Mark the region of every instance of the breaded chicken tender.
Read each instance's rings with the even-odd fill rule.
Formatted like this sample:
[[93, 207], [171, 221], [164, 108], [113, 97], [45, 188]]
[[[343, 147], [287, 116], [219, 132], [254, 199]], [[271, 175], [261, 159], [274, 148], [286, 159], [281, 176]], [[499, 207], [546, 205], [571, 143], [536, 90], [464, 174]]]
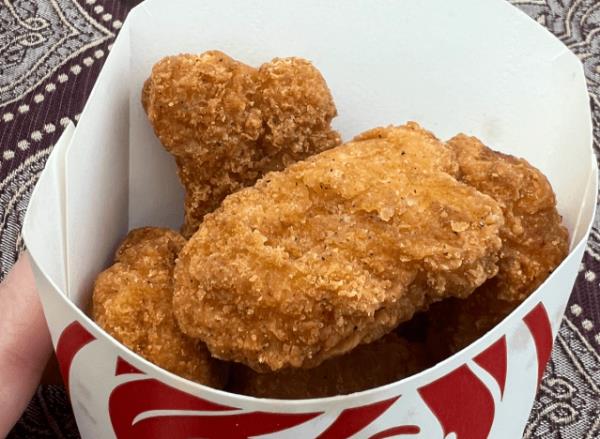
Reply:
[[155, 364], [180, 376], [212, 387], [221, 388], [225, 385], [228, 370], [226, 365], [211, 358], [206, 346], [200, 341], [189, 338], [180, 331], [174, 318], [172, 307], [173, 283], [173, 270], [178, 253], [186, 241], [176, 232], [166, 229], [148, 227], [134, 230], [129, 233], [116, 253], [114, 265], [100, 274], [95, 283], [93, 295], [93, 319], [110, 334], [126, 346]]
[[268, 171], [280, 170], [288, 165], [312, 155], [339, 145], [341, 141], [339, 134], [330, 127], [331, 120], [338, 114], [330, 92], [325, 81], [319, 71], [308, 60], [293, 58], [277, 58], [259, 67], [259, 84], [258, 105], [262, 116], [264, 132], [263, 136], [259, 141], [264, 163], [260, 168], [262, 175]]
[[388, 384], [399, 380], [423, 370], [429, 366], [424, 347], [419, 344], [409, 342], [391, 333], [372, 343], [364, 344], [341, 356], [327, 360], [314, 369], [289, 369], [278, 372], [260, 374], [245, 366], [237, 365], [233, 367], [229, 390], [238, 393], [257, 397], [287, 399], [296, 399], [325, 397], [353, 393]]
[[460, 134], [447, 143], [456, 153], [459, 166], [459, 179], [495, 199], [501, 207], [505, 218], [505, 225], [499, 230], [502, 241], [498, 274], [488, 281], [467, 299], [445, 301], [434, 306], [431, 312], [433, 325], [431, 338], [438, 339], [434, 343], [439, 357], [455, 352], [481, 336], [506, 316], [538, 287], [568, 254], [568, 231], [561, 223], [562, 219], [557, 211], [555, 195], [546, 177], [537, 169], [524, 160], [491, 150], [475, 138]]
[[376, 340], [432, 303], [450, 296], [465, 297], [497, 272], [497, 254], [501, 245], [499, 230], [503, 223], [502, 211], [493, 199], [458, 181], [451, 175], [458, 171], [452, 151], [415, 123], [404, 126], [371, 130], [351, 142], [290, 166], [285, 171], [269, 173], [254, 186], [229, 195], [218, 210], [205, 216], [204, 222], [180, 253], [175, 270], [174, 310], [181, 329], [186, 335], [204, 340], [214, 357], [246, 364], [257, 371], [276, 370], [289, 367], [315, 367], [327, 359], [348, 352], [359, 344]]
[[268, 171], [279, 170], [291, 163], [338, 145], [340, 141], [339, 134], [329, 126], [337, 112], [330, 92], [321, 74], [310, 62], [298, 58], [276, 59], [256, 69], [237, 61], [218, 51], [210, 51], [199, 55], [184, 55], [165, 57], [154, 66], [142, 92], [142, 103], [156, 134], [164, 146], [176, 158], [180, 179], [186, 191], [185, 210], [185, 221], [182, 232], [185, 237], [191, 236], [197, 228], [204, 215], [216, 209], [227, 195], [252, 184]]

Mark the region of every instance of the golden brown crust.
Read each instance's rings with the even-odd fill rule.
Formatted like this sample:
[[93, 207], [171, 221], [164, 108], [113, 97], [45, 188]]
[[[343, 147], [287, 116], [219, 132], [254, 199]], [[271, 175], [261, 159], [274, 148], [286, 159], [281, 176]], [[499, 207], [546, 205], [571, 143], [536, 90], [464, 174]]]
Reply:
[[206, 216], [202, 225], [180, 253], [175, 272], [174, 310], [181, 328], [188, 335], [204, 340], [215, 357], [243, 363], [259, 371], [295, 367], [314, 367], [328, 358], [346, 353], [359, 344], [376, 340], [429, 304], [449, 296], [465, 297], [497, 271], [497, 253], [501, 244], [498, 234], [503, 218], [497, 202], [456, 180], [445, 171], [452, 170], [453, 155], [447, 147], [415, 124], [403, 127], [389, 127], [290, 166], [285, 171], [269, 173], [254, 186], [228, 196], [218, 210]]
[[506, 224], [499, 230], [502, 241], [498, 274], [488, 281], [465, 300], [448, 300], [433, 306], [430, 315], [432, 323], [429, 338], [437, 357], [442, 357], [461, 349], [488, 331], [507, 315], [537, 288], [568, 254], [568, 232], [561, 222], [561, 216], [557, 213], [555, 196], [549, 182], [541, 172], [524, 160], [490, 150], [477, 139], [460, 134], [447, 143], [456, 152], [461, 180], [497, 200], [503, 211]]
[[99, 275], [95, 283], [93, 297], [93, 319], [110, 334], [126, 346], [155, 364], [183, 377], [214, 387], [220, 388], [225, 385], [227, 374], [227, 366], [213, 359], [203, 343], [185, 336], [179, 329], [173, 316], [172, 307], [173, 281], [172, 277], [176, 256], [185, 243], [181, 235], [171, 230], [147, 227], [131, 231], [117, 250], [114, 264]]
[[495, 199], [501, 205], [505, 218], [505, 223], [500, 232], [503, 244], [500, 256], [498, 275], [492, 280], [499, 299], [510, 301], [522, 301], [537, 288], [568, 254], [568, 231], [561, 223], [563, 218], [557, 213], [555, 196], [551, 186], [546, 177], [537, 169], [524, 160], [491, 150], [474, 137], [459, 135], [449, 141], [448, 145], [456, 152], [460, 168], [460, 180]]
[[259, 142], [269, 163], [261, 169], [263, 175], [267, 171], [284, 169], [283, 167], [314, 154], [340, 145], [340, 135], [330, 128], [330, 123], [337, 113], [332, 97], [321, 74], [309, 61], [299, 58], [277, 58], [259, 67], [260, 91], [258, 95], [258, 105], [261, 111], [265, 133]]
[[283, 169], [286, 165], [339, 144], [341, 138], [329, 125], [336, 112], [332, 97], [322, 76], [309, 62], [298, 58], [276, 59], [256, 69], [239, 62], [218, 51], [211, 51], [198, 55], [181, 55], [164, 58], [155, 65], [142, 91], [142, 103], [158, 137], [168, 151], [175, 156], [181, 180], [186, 190], [184, 236], [191, 236], [206, 213], [213, 211], [227, 195], [252, 184], [266, 172]]
[[314, 369], [288, 369], [283, 371], [260, 374], [245, 366], [237, 365], [233, 367], [231, 381], [227, 388], [233, 392], [257, 397], [287, 399], [296, 399], [325, 397], [353, 393], [385, 385], [409, 376], [425, 369], [430, 365], [422, 345], [409, 342], [391, 333], [372, 343], [360, 345], [350, 352], [338, 357], [327, 360]]

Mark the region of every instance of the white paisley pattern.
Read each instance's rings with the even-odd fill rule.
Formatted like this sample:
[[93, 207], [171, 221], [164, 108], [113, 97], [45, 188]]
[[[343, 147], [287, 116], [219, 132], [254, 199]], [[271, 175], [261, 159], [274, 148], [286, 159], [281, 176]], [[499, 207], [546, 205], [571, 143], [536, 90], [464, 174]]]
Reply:
[[16, 255], [22, 250], [23, 244], [21, 233], [21, 228], [31, 193], [50, 153], [51, 146], [31, 156], [12, 171], [0, 184], [0, 273], [5, 274], [14, 264]]
[[526, 429], [524, 437], [528, 439], [538, 438], [551, 439], [573, 438], [590, 439], [600, 438], [600, 356], [583, 335], [577, 325], [569, 317], [565, 317], [557, 338], [552, 358], [546, 371], [546, 376], [541, 385], [537, 400], [534, 406], [530, 423]]
[[0, 33], [0, 107], [18, 100], [42, 82], [66, 62], [80, 53], [105, 41], [114, 35], [95, 20], [74, 0], [54, 0], [44, 1], [22, 0], [2, 0], [3, 6], [0, 10], [0, 28], [7, 30]]

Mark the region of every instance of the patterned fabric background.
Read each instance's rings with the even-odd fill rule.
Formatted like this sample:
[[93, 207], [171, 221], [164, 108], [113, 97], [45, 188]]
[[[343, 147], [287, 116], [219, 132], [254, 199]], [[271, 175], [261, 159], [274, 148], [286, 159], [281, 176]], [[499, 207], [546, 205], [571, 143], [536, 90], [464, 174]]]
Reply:
[[[127, 13], [140, 0], [4, 0], [0, 5], [0, 280], [10, 268], [23, 245], [20, 230], [30, 194], [52, 148], [63, 128], [70, 120], [77, 121], [80, 112]], [[600, 439], [600, 222], [597, 218], [564, 321], [527, 427], [524, 433], [524, 438], [565, 439]], [[579, 56], [585, 66], [595, 127], [595, 147], [600, 149], [600, 1], [593, 0], [510, 0], [513, 4], [545, 26]], [[39, 388], [27, 411], [8, 438], [79, 438], [64, 389], [60, 386], [44, 386]]]

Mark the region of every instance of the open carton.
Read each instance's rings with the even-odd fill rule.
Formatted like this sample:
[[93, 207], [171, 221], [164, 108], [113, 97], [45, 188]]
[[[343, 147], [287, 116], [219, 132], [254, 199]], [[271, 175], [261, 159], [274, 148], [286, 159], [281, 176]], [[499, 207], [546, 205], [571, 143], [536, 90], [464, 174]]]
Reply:
[[[292, 3], [269, 0], [256, 4], [239, 0], [213, 2], [148, 0], [131, 11], [100, 75], [76, 129], [69, 125], [57, 144], [34, 191], [25, 220], [24, 234], [56, 352], [83, 438], [185, 438], [189, 437], [368, 438], [399, 437], [476, 439], [521, 437], [583, 254], [595, 210], [598, 172], [592, 150], [591, 121], [584, 75], [579, 60], [543, 28], [502, 0], [422, 0], [418, 2], [316, 1]], [[310, 400], [284, 401], [251, 398], [208, 388], [166, 372], [123, 347], [85, 315], [96, 275], [111, 263], [115, 248], [130, 228], [149, 225], [179, 228], [182, 218], [183, 195], [172, 158], [165, 152], [154, 135], [140, 104], [140, 90], [154, 63], [163, 56], [185, 52], [199, 53], [216, 48], [254, 66], [278, 56], [301, 56], [310, 59], [320, 69], [332, 90], [339, 114], [333, 123], [346, 140], [371, 127], [415, 120], [444, 140], [461, 131], [477, 136], [495, 149], [526, 158], [547, 175], [557, 194], [558, 207], [571, 236], [571, 253], [545, 283], [507, 318], [475, 343], [430, 369], [396, 383], [350, 395]]]

